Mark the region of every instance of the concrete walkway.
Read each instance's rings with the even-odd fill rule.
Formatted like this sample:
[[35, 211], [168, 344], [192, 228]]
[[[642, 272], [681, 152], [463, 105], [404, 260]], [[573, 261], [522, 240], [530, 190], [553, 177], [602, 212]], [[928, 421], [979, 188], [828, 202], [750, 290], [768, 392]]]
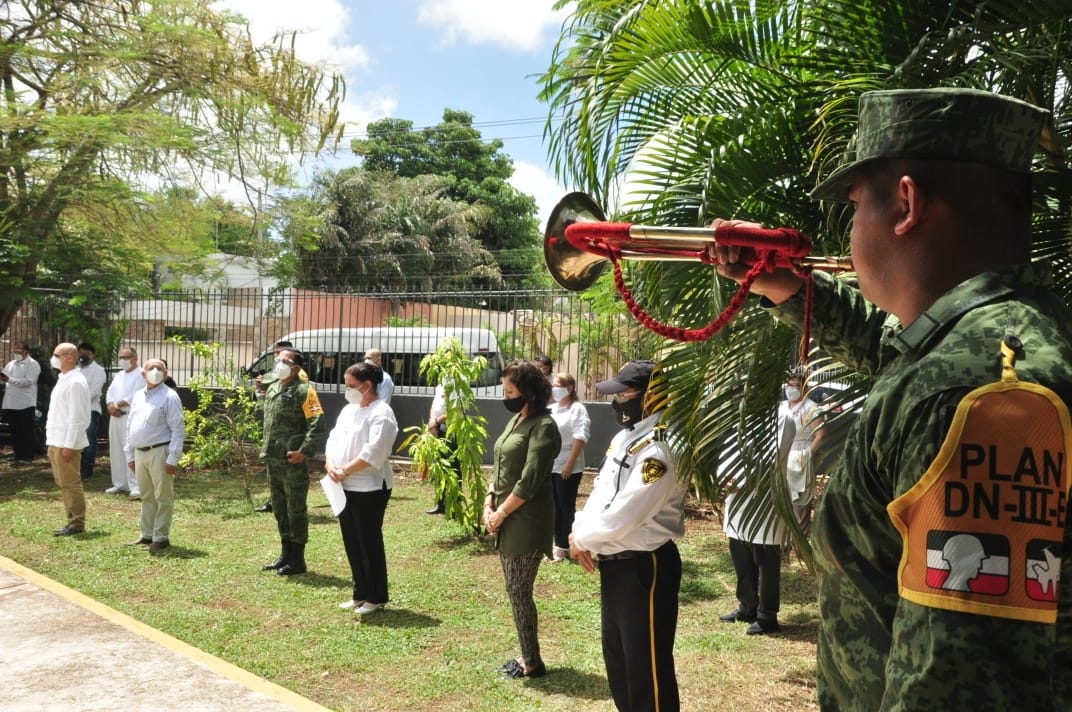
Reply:
[[152, 628], [6, 558], [0, 556], [0, 706], [7, 712], [57, 712], [186, 710], [196, 712], [288, 712], [326, 712], [326, 708]]

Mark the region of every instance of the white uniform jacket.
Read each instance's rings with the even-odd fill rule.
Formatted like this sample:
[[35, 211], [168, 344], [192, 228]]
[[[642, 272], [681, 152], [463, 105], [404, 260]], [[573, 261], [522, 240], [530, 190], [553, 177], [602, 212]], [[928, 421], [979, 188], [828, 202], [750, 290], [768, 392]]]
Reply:
[[660, 413], [639, 421], [633, 430], [623, 430], [612, 439], [605, 461], [594, 483], [593, 490], [582, 511], [577, 513], [573, 527], [573, 540], [578, 547], [596, 554], [608, 555], [626, 551], [652, 551], [684, 534], [684, 508], [685, 490], [677, 480], [676, 464], [666, 443], [661, 436], [662, 428], [656, 429], [661, 419]]

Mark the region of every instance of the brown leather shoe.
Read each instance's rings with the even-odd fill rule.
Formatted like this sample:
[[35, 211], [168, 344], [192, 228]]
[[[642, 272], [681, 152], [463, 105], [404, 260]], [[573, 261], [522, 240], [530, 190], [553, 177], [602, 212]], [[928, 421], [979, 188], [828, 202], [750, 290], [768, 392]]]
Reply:
[[145, 546], [150, 545], [153, 543], [151, 538], [143, 537], [138, 538], [140, 539], [126, 543], [125, 546]]
[[161, 541], [154, 541], [149, 545], [149, 549], [150, 553], [157, 552], [167, 548], [171, 545], [168, 540], [163, 540]]

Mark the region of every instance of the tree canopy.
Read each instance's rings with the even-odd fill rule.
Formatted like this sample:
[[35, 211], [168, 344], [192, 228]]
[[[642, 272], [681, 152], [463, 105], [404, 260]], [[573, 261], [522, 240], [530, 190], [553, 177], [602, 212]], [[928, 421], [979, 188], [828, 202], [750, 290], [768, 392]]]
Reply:
[[[503, 145], [500, 139], [484, 141], [479, 130], [473, 127], [473, 116], [465, 111], [445, 109], [442, 122], [436, 126], [415, 129], [412, 121], [390, 118], [370, 123], [367, 129], [367, 138], [354, 140], [351, 145], [365, 170], [386, 172], [405, 178], [433, 175], [439, 177], [446, 197], [469, 205], [482, 207], [482, 219], [473, 225], [473, 236], [493, 255], [502, 276], [512, 288], [523, 285], [540, 286], [548, 283], [541, 266], [542, 255], [540, 230], [535, 217], [536, 207], [535, 199], [513, 188], [507, 181], [513, 174], [513, 161], [501, 151]], [[498, 286], [495, 277], [476, 277], [474, 286]]]
[[280, 202], [280, 233], [285, 244], [279, 261], [278, 276], [285, 282], [301, 287], [331, 291], [373, 291], [400, 292], [415, 288], [432, 290], [470, 287], [475, 277], [490, 282], [502, 281], [494, 258], [473, 236], [471, 226], [480, 224], [487, 209], [449, 198], [441, 176], [427, 175], [404, 177], [382, 171], [351, 168], [318, 174], [307, 190]]
[[263, 46], [253, 43], [240, 17], [214, 10], [209, 0], [83, 2], [75, 0], [25, 0], [6, 4], [0, 12], [0, 279], [0, 329], [2, 333], [37, 280], [41, 266], [71, 255], [65, 248], [114, 257], [117, 250], [164, 251], [169, 239], [159, 230], [139, 230], [137, 236], [116, 228], [159, 216], [145, 207], [145, 196], [168, 184], [191, 184], [213, 173], [254, 184], [277, 185], [288, 181], [288, 160], [339, 138], [338, 105], [345, 91], [340, 77], [296, 59], [290, 34], [279, 34]]

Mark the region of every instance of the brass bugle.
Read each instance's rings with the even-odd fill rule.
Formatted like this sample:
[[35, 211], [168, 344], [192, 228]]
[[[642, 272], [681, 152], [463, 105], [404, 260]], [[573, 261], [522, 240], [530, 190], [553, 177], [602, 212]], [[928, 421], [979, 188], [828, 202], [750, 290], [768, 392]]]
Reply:
[[[553, 279], [561, 286], [572, 291], [584, 291], [597, 280], [609, 259], [606, 244], [613, 243], [616, 255], [622, 259], [644, 261], [708, 262], [710, 249], [717, 243], [735, 245], [733, 235], [709, 228], [665, 227], [620, 223], [608, 223], [600, 206], [587, 193], [575, 192], [567, 195], [552, 210], [544, 235], [544, 251], [545, 261]], [[850, 256], [810, 256], [810, 241], [803, 237], [805, 244], [798, 244], [781, 256], [779, 266], [800, 268], [831, 272], [852, 271], [853, 265]], [[760, 239], [780, 240], [789, 232], [801, 237], [796, 231], [776, 230], [758, 230]], [[749, 229], [751, 239], [755, 239], [756, 230]], [[741, 262], [749, 263], [746, 256]]]

